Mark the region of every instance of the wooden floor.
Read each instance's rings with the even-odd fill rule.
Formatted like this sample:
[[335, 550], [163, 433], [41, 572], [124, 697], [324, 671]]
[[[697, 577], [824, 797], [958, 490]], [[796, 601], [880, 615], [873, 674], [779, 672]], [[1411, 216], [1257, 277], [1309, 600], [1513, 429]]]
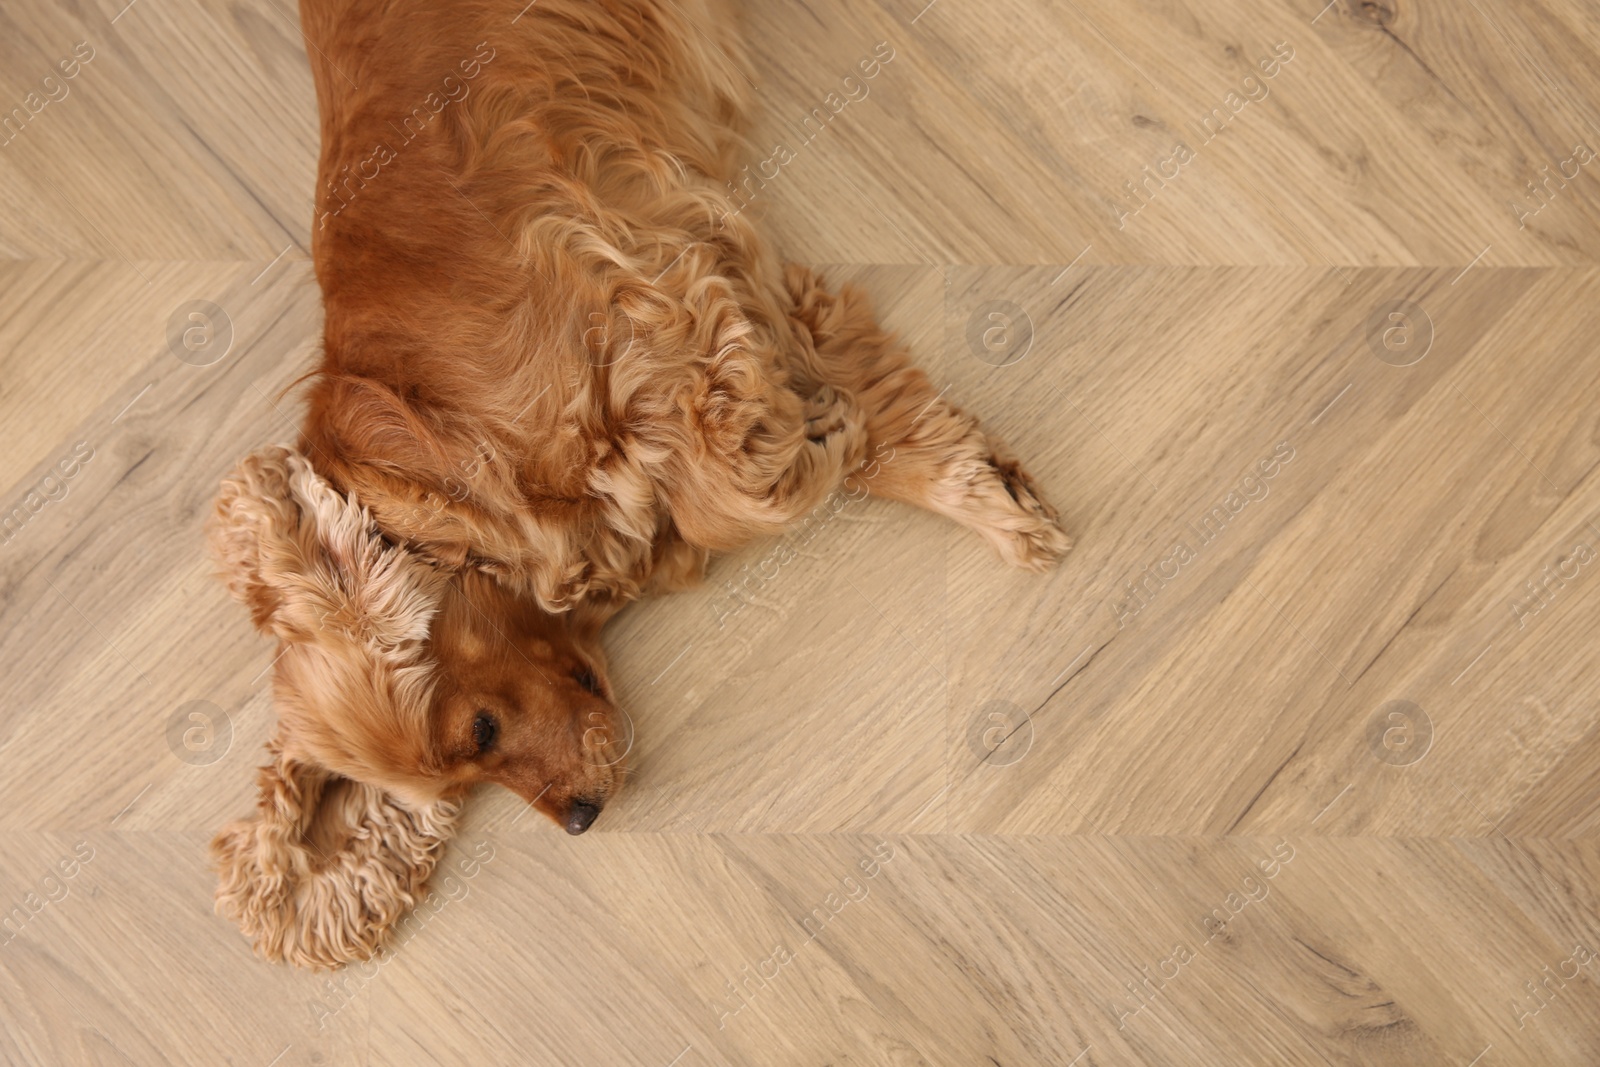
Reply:
[[[0, 642], [0, 1061], [6, 1064], [1073, 1065], [1595, 1065], [1600, 1059], [1600, 14], [1588, 0], [985, 0], [783, 0], [749, 5], [765, 142], [794, 153], [756, 203], [790, 256], [866, 286], [939, 382], [1025, 457], [1080, 544], [1048, 577], [1009, 572], [974, 538], [926, 515], [876, 501], [846, 504], [779, 567], [771, 543], [717, 561], [707, 588], [629, 609], [609, 635], [617, 687], [637, 726], [632, 785], [588, 836], [572, 840], [501, 792], [476, 797], [421, 930], [380, 965], [319, 976], [261, 963], [212, 908], [206, 840], [247, 810], [272, 715], [265, 678], [273, 652], [209, 574], [199, 530], [219, 477], [245, 449], [292, 436], [299, 408], [276, 396], [313, 358], [321, 312], [307, 261], [317, 129], [306, 51], [286, 0], [16, 0], [0, 16], [0, 111], [49, 100], [0, 151], [0, 470], [6, 521]], [[197, 355], [168, 340], [197, 300], [217, 307]], [[848, 100], [819, 137], [799, 144], [800, 116]], [[882, 41], [894, 54], [872, 80], [844, 82]]]

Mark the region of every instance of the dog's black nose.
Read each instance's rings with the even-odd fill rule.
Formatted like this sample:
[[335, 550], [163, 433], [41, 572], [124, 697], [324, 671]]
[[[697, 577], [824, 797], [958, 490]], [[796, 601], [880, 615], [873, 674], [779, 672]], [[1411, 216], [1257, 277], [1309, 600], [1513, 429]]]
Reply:
[[588, 830], [601, 811], [599, 806], [586, 801], [579, 800], [573, 802], [568, 812], [565, 824], [565, 828], [568, 833], [574, 835], [581, 834]]

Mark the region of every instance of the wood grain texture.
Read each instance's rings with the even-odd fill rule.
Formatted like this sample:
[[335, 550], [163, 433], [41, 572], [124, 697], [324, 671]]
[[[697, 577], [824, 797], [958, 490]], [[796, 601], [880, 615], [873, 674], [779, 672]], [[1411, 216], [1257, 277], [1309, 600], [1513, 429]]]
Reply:
[[[802, 532], [718, 558], [704, 587], [630, 608], [609, 631], [614, 680], [636, 728], [631, 784], [589, 836], [571, 840], [503, 793], [476, 796], [427, 902], [383, 963], [320, 976], [264, 965], [211, 909], [205, 842], [253, 803], [252, 773], [271, 728], [267, 647], [209, 574], [199, 531], [219, 477], [247, 448], [291, 436], [321, 317], [308, 259], [317, 129], [308, 60], [292, 10], [275, 0], [143, 0], [61, 5], [21, 0], [0, 13], [0, 113], [22, 104], [82, 41], [95, 55], [0, 151], [0, 501], [11, 518], [0, 554], [0, 1062], [23, 1064], [707, 1064], [1576, 1065], [1600, 1063], [1600, 520], [1600, 156], [1600, 48], [1600, 14], [1578, 0], [1350, 0], [813, 2], [748, 5], [746, 28], [760, 81], [756, 146], [787, 144], [794, 156], [752, 203], [790, 256], [866, 288], [939, 384], [1014, 446], [1063, 513], [1079, 547], [1049, 576], [1016, 575], [948, 523], [875, 500], [838, 502]], [[176, 359], [168, 331], [196, 299], [223, 309], [198, 357]], [[868, 83], [843, 84], [881, 40], [896, 53]], [[813, 107], [833, 115], [813, 139], [795, 132]]]

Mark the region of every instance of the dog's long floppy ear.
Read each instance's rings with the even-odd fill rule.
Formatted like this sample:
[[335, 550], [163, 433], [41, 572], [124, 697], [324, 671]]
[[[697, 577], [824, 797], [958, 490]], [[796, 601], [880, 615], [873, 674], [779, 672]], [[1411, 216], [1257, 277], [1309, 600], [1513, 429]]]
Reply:
[[331, 623], [355, 631], [384, 659], [401, 659], [424, 640], [444, 577], [424, 559], [382, 540], [367, 510], [329, 485], [299, 452], [272, 445], [249, 453], [222, 482], [207, 535], [232, 594], [249, 608], [256, 626], [287, 641], [308, 640]]
[[[267, 447], [248, 454], [223, 481], [207, 531], [211, 553], [224, 570], [222, 575], [231, 593], [249, 609], [255, 625], [269, 633], [278, 629], [273, 622], [283, 601], [282, 580], [306, 569], [312, 546], [300, 535], [302, 520], [300, 503], [304, 493], [291, 486], [291, 478], [310, 469], [303, 457], [282, 447]], [[279, 632], [280, 637], [291, 638], [300, 635]]]
[[424, 707], [427, 672], [422, 653], [444, 578], [434, 567], [398, 546], [386, 543], [359, 502], [338, 492], [298, 452], [273, 446], [251, 453], [222, 483], [208, 537], [232, 593], [248, 606], [257, 626], [292, 646], [280, 655], [276, 683], [281, 719], [268, 766], [261, 769], [259, 810], [254, 818], [228, 825], [211, 845], [220, 876], [216, 909], [237, 924], [264, 957], [319, 969], [370, 958], [417, 898], [453, 831], [460, 804], [451, 799], [403, 799], [391, 791], [340, 775], [312, 755], [314, 739], [326, 740], [328, 724], [300, 700], [283, 676], [301, 654], [310, 658], [309, 678], [324, 677], [328, 662], [350, 663], [361, 677], [384, 681], [390, 693]]
[[414, 905], [453, 831], [461, 805], [452, 799], [413, 808], [379, 787], [364, 785], [285, 755], [277, 741], [270, 746], [274, 761], [260, 770], [261, 808], [254, 818], [229, 824], [212, 843], [212, 854], [221, 876], [216, 896], [216, 910], [240, 927], [262, 957], [310, 968], [332, 968], [373, 957], [394, 925]]

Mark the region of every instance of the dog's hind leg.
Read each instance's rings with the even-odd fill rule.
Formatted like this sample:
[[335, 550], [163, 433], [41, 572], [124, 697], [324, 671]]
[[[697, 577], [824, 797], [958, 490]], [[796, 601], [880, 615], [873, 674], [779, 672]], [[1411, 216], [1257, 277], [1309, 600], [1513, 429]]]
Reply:
[[942, 398], [896, 337], [879, 326], [864, 295], [850, 287], [834, 294], [807, 268], [788, 264], [785, 281], [794, 303], [790, 315], [812, 335], [812, 349], [798, 354], [807, 375], [849, 395], [864, 414], [868, 440], [868, 458], [850, 480], [864, 482], [870, 493], [920, 506], [957, 521], [985, 537], [1006, 561], [1025, 568], [1043, 571], [1071, 549], [1071, 538], [1059, 527], [1055, 510], [1043, 499], [1027, 473], [1001, 442], [983, 432], [976, 419]]

